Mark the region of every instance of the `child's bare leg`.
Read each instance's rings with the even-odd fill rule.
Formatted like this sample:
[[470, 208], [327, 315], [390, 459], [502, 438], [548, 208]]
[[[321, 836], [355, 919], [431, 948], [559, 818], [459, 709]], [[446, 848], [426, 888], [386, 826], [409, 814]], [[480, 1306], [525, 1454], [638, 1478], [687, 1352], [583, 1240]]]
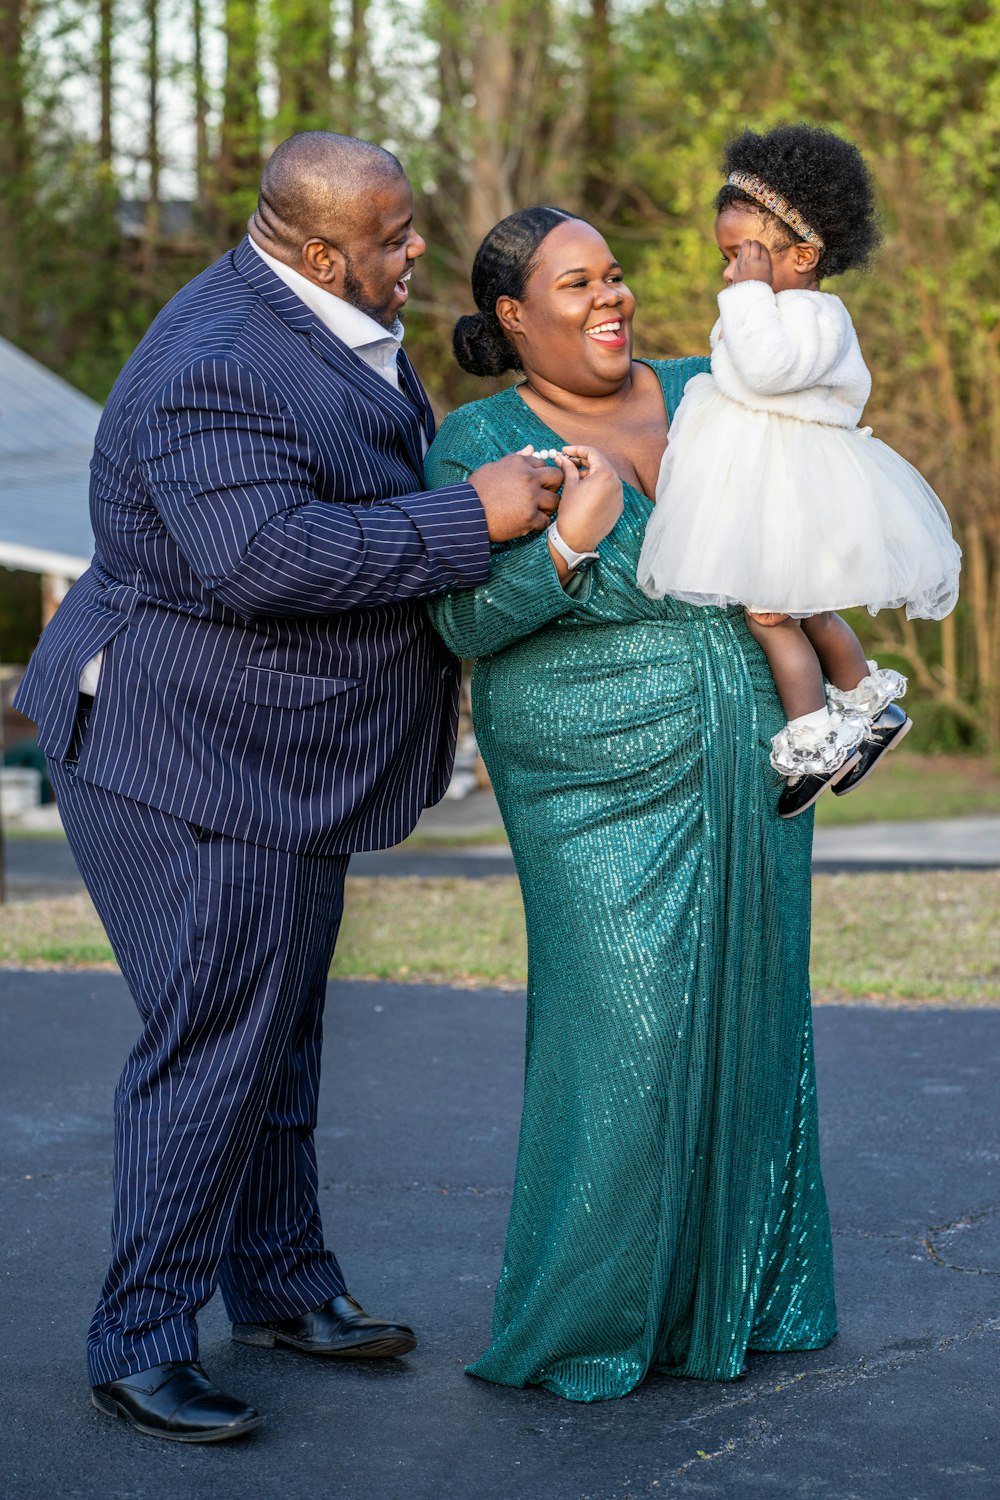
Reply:
[[817, 651], [802, 629], [804, 622], [779, 614], [754, 614], [747, 611], [746, 616], [749, 629], [765, 654], [787, 718], [791, 721], [826, 708], [823, 673]]
[[801, 620], [802, 630], [814, 648], [825, 677], [842, 691], [853, 690], [868, 674], [869, 670], [863, 647], [855, 633], [843, 618], [830, 610]]

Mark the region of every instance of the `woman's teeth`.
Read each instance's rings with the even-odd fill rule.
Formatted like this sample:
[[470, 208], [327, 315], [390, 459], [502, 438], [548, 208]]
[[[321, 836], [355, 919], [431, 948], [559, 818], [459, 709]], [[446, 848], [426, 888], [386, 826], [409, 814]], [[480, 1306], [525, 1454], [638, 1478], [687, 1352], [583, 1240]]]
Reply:
[[614, 320], [590, 327], [585, 330], [591, 338], [612, 338], [620, 335], [622, 327], [622, 320]]

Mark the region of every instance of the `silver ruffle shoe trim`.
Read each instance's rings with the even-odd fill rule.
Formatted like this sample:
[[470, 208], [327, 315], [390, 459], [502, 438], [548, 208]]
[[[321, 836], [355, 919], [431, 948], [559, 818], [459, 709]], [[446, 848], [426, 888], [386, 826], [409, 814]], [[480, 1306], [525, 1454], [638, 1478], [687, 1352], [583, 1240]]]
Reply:
[[787, 725], [771, 739], [770, 765], [787, 778], [799, 778], [806, 775], [831, 775], [839, 769], [851, 754], [863, 736], [868, 721], [842, 717], [831, 711], [828, 727], [822, 729], [806, 725], [794, 727]]
[[832, 713], [851, 719], [863, 720], [866, 731], [891, 702], [904, 696], [908, 685], [906, 677], [893, 669], [880, 669], [875, 661], [868, 659], [869, 674], [852, 690], [841, 690], [830, 684], [827, 689], [827, 701]]

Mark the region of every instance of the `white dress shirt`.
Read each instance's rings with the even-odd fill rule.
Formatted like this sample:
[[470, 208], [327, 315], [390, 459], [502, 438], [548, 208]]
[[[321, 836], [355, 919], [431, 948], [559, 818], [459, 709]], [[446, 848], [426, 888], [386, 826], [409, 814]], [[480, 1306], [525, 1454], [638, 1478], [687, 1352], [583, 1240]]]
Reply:
[[389, 329], [340, 297], [327, 291], [300, 273], [263, 250], [251, 237], [250, 242], [265, 263], [307, 306], [333, 333], [370, 367], [399, 389], [397, 359], [403, 336], [403, 323], [398, 317]]
[[[398, 317], [389, 329], [340, 297], [327, 291], [262, 249], [251, 237], [250, 243], [264, 262], [306, 305], [334, 335], [349, 347], [357, 357], [396, 388], [400, 389], [397, 360], [403, 337], [403, 322]], [[79, 683], [79, 692], [92, 696], [96, 693], [103, 653], [99, 653], [84, 666]], [[424, 451], [427, 447], [426, 434], [422, 433]]]

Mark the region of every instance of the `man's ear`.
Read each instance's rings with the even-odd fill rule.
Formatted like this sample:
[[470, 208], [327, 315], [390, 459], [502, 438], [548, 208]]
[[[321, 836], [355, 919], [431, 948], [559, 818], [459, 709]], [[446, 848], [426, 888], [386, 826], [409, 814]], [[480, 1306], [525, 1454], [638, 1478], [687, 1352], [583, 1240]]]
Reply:
[[816, 246], [807, 242], [801, 241], [794, 246], [794, 270], [801, 275], [810, 275], [815, 272], [820, 256], [820, 252]]
[[342, 296], [347, 266], [347, 262], [342, 252], [329, 242], [319, 239], [309, 239], [302, 248], [301, 257], [303, 274], [326, 290]]
[[509, 337], [515, 337], [521, 330], [520, 303], [515, 299], [505, 295], [498, 298], [495, 309], [496, 315], [504, 332]]

